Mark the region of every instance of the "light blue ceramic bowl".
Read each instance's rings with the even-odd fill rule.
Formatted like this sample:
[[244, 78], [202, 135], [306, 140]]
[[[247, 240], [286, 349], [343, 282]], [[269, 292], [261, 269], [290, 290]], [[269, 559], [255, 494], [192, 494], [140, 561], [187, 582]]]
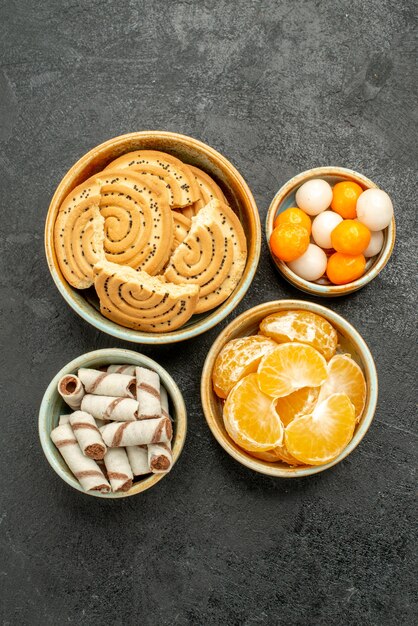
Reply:
[[[389, 260], [393, 250], [396, 234], [395, 221], [393, 217], [391, 224], [384, 231], [384, 241], [382, 249], [379, 254], [372, 258], [367, 259], [366, 271], [359, 279], [343, 285], [334, 285], [324, 276], [314, 282], [308, 281], [300, 277], [292, 271], [286, 263], [276, 258], [270, 249], [271, 257], [277, 269], [287, 281], [299, 289], [311, 295], [326, 297], [342, 296], [362, 288], [377, 276], [383, 269]], [[349, 169], [335, 166], [325, 166], [311, 169], [301, 173], [289, 180], [276, 194], [269, 208], [266, 219], [266, 238], [269, 243], [275, 218], [282, 212], [291, 207], [297, 206], [295, 202], [295, 195], [298, 188], [307, 181], [314, 178], [321, 178], [333, 185], [341, 181], [347, 180], [356, 182], [365, 190], [371, 188], [377, 188], [376, 184], [366, 177], [359, 173]]]
[[45, 393], [40, 408], [38, 425], [40, 441], [47, 460], [56, 473], [67, 483], [72, 487], [85, 494], [101, 498], [121, 498], [137, 494], [152, 487], [168, 474], [151, 474], [136, 480], [130, 490], [126, 492], [104, 494], [92, 491], [88, 492], [84, 491], [69, 469], [50, 437], [50, 433], [58, 425], [59, 415], [68, 414], [71, 410], [62, 399], [57, 390], [57, 386], [61, 377], [68, 374], [75, 374], [79, 368], [84, 367], [97, 368], [104, 365], [115, 364], [130, 364], [143, 366], [152, 369], [159, 374], [162, 384], [167, 390], [170, 406], [170, 414], [173, 420], [173, 438], [172, 442], [173, 456], [173, 464], [177, 461], [182, 451], [186, 436], [187, 426], [187, 417], [185, 404], [181, 392], [172, 378], [164, 368], [147, 356], [129, 350], [113, 348], [98, 350], [81, 355], [63, 367], [52, 380]]
[[[149, 344], [161, 344], [172, 343], [192, 338], [212, 328], [230, 314], [243, 298], [252, 282], [259, 260], [261, 244], [261, 228], [258, 210], [249, 187], [237, 170], [225, 157], [209, 146], [193, 138], [175, 133], [160, 131], [143, 131], [114, 138], [93, 149], [81, 158], [67, 173], [58, 186], [50, 204], [45, 227], [45, 250], [50, 272], [57, 287], [63, 297], [76, 313], [93, 326], [110, 335], [129, 342]], [[106, 167], [109, 163], [120, 155], [138, 149], [149, 149], [165, 151], [192, 165], [199, 167], [210, 175], [221, 187], [230, 205], [240, 219], [246, 236], [248, 253], [244, 272], [237, 286], [228, 299], [214, 310], [194, 316], [180, 329], [163, 333], [154, 333], [142, 332], [123, 327], [103, 317], [100, 312], [98, 299], [93, 287], [87, 290], [74, 290], [65, 280], [60, 270], [55, 253], [54, 240], [54, 223], [60, 206], [65, 197], [79, 184]]]

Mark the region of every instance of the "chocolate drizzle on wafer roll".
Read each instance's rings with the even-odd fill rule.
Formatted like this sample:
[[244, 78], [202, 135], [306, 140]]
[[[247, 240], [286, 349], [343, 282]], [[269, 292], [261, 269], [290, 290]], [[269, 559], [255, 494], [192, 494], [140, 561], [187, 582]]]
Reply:
[[101, 428], [101, 432], [103, 439], [107, 446], [112, 447], [143, 445], [159, 442], [167, 442], [171, 440], [172, 434], [172, 428], [170, 420], [164, 417], [158, 419], [140, 420], [135, 422], [115, 423], [111, 423]]

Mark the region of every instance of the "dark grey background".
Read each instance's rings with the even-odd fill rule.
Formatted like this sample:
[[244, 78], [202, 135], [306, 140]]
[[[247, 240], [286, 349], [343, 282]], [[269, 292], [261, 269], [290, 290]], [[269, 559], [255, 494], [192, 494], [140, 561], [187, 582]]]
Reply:
[[[170, 624], [223, 625], [284, 624], [292, 626], [413, 624], [417, 616], [414, 600], [413, 522], [415, 387], [414, 272], [417, 250], [413, 238], [416, 203], [417, 112], [413, 1], [374, 0], [204, 1], [1, 1], [0, 6], [0, 108], [2, 416], [0, 441], [1, 521], [0, 576], [3, 624]], [[192, 135], [221, 151], [238, 167], [254, 193], [263, 220], [274, 193], [290, 176], [310, 167], [329, 164], [353, 167], [376, 181], [394, 198], [399, 239], [389, 265], [373, 283], [350, 297], [324, 302], [354, 324], [371, 347], [379, 372], [380, 396], [375, 420], [363, 444], [338, 467], [307, 480], [273, 480], [247, 470], [228, 457], [209, 433], [199, 400], [200, 371], [209, 346], [228, 320], [205, 335], [176, 347], [146, 347], [142, 350], [166, 366], [183, 390], [189, 413], [189, 431], [185, 451], [171, 475], [152, 491], [124, 501], [99, 501], [73, 491], [50, 470], [37, 438], [37, 412], [45, 388], [58, 369], [75, 356], [95, 348], [129, 345], [97, 332], [74, 314], [58, 293], [48, 273], [43, 250], [44, 221], [51, 195], [64, 173], [87, 150], [112, 136], [140, 129], [168, 129]], [[258, 303], [278, 298], [305, 297], [285, 284], [274, 271], [264, 244], [257, 276], [235, 315]]]

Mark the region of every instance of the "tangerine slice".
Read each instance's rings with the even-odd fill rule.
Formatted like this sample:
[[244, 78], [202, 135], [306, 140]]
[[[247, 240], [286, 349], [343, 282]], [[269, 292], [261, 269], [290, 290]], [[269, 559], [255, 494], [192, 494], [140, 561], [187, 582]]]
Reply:
[[235, 384], [245, 376], [256, 371], [261, 358], [268, 352], [276, 348], [277, 344], [272, 339], [258, 335], [246, 337], [231, 340], [221, 350], [216, 359], [212, 375], [213, 385], [215, 391], [218, 396], [225, 399]]
[[320, 387], [305, 387], [295, 391], [289, 395], [276, 399], [276, 409], [285, 428], [294, 418], [311, 413], [317, 401], [320, 391]]
[[354, 407], [346, 393], [338, 393], [330, 396], [316, 406], [313, 413], [294, 419], [285, 430], [285, 445], [290, 454], [303, 463], [310, 465], [321, 465], [335, 459], [347, 445], [352, 438], [356, 421]]
[[255, 458], [268, 462], [272, 462], [276, 463], [280, 461], [278, 457], [275, 453], [276, 449], [272, 450], [259, 452], [252, 451], [248, 453]]
[[277, 343], [293, 342], [305, 343], [312, 346], [316, 349], [328, 360], [334, 355], [337, 347], [338, 339], [337, 332], [329, 322], [321, 316], [309, 311], [295, 310], [277, 312], [268, 316], [261, 322], [260, 329], [260, 334], [273, 338]]
[[300, 465], [304, 464], [300, 461], [299, 461], [290, 454], [287, 449], [285, 443], [280, 446], [276, 447], [273, 451], [276, 456], [276, 459], [285, 463], [292, 466]]
[[261, 391], [275, 398], [286, 396], [298, 389], [305, 387], [318, 387], [327, 379], [327, 365], [324, 357], [311, 346], [300, 343], [283, 343], [262, 358], [258, 367], [258, 380]]
[[258, 385], [258, 377], [257, 373], [251, 373], [236, 384], [228, 396], [224, 406], [223, 417], [226, 430], [235, 443], [247, 451], [267, 451], [281, 444], [283, 439], [284, 429], [280, 419], [275, 409], [274, 402], [272, 398], [261, 391]]
[[331, 395], [337, 393], [345, 393], [354, 405], [356, 420], [359, 421], [365, 405], [367, 387], [363, 373], [359, 365], [348, 355], [336, 355], [328, 362], [327, 369], [328, 376], [320, 391], [318, 403], [323, 401]]

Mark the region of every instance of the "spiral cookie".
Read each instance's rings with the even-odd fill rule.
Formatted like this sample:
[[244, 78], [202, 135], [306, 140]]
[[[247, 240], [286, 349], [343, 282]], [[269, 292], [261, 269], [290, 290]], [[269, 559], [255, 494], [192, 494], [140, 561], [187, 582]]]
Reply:
[[54, 227], [54, 243], [57, 259], [62, 273], [69, 284], [78, 289], [84, 289], [90, 287], [93, 283], [93, 267], [95, 263], [104, 257], [103, 244], [104, 238], [103, 225], [104, 221], [99, 211], [100, 195], [100, 187], [94, 176], [74, 189], [64, 200], [59, 210]]
[[200, 197], [199, 188], [195, 178], [188, 165], [173, 156], [163, 152], [151, 150], [140, 150], [125, 154], [109, 164], [106, 169], [124, 169], [128, 168], [139, 173], [147, 173], [163, 180], [170, 192], [170, 206], [174, 208], [187, 206], [197, 201]]
[[[202, 208], [212, 200], [216, 199], [227, 205], [227, 201], [220, 187], [207, 173], [196, 167], [189, 165], [189, 167], [193, 173], [199, 186], [200, 194], [200, 198], [194, 203], [192, 208], [194, 215]], [[188, 217], [192, 217], [189, 214]]]
[[232, 293], [241, 277], [246, 263], [247, 249], [245, 235], [240, 221], [230, 207], [216, 200], [212, 200], [209, 204], [202, 208], [192, 220], [192, 225], [188, 234], [172, 255], [164, 275], [168, 281], [179, 284], [195, 284], [200, 287], [199, 300], [196, 309], [196, 313], [202, 313], [219, 305]]
[[99, 204], [101, 214], [104, 219], [104, 249], [108, 261], [146, 271], [151, 275], [160, 271], [168, 260], [174, 236], [172, 212], [167, 202], [165, 186], [160, 180], [125, 169], [117, 171], [105, 170], [96, 177], [101, 184]]
[[176, 249], [180, 243], [184, 240], [188, 233], [190, 229], [192, 221], [182, 213], [173, 210], [172, 214], [174, 223], [174, 239], [172, 247], [172, 250]]
[[100, 300], [100, 310], [103, 315], [116, 323], [129, 328], [149, 332], [165, 332], [177, 329], [187, 321], [195, 311], [198, 300], [199, 287], [195, 285], [177, 285], [164, 282], [157, 277], [151, 277], [147, 273], [104, 261], [99, 263], [95, 267], [95, 287]]

